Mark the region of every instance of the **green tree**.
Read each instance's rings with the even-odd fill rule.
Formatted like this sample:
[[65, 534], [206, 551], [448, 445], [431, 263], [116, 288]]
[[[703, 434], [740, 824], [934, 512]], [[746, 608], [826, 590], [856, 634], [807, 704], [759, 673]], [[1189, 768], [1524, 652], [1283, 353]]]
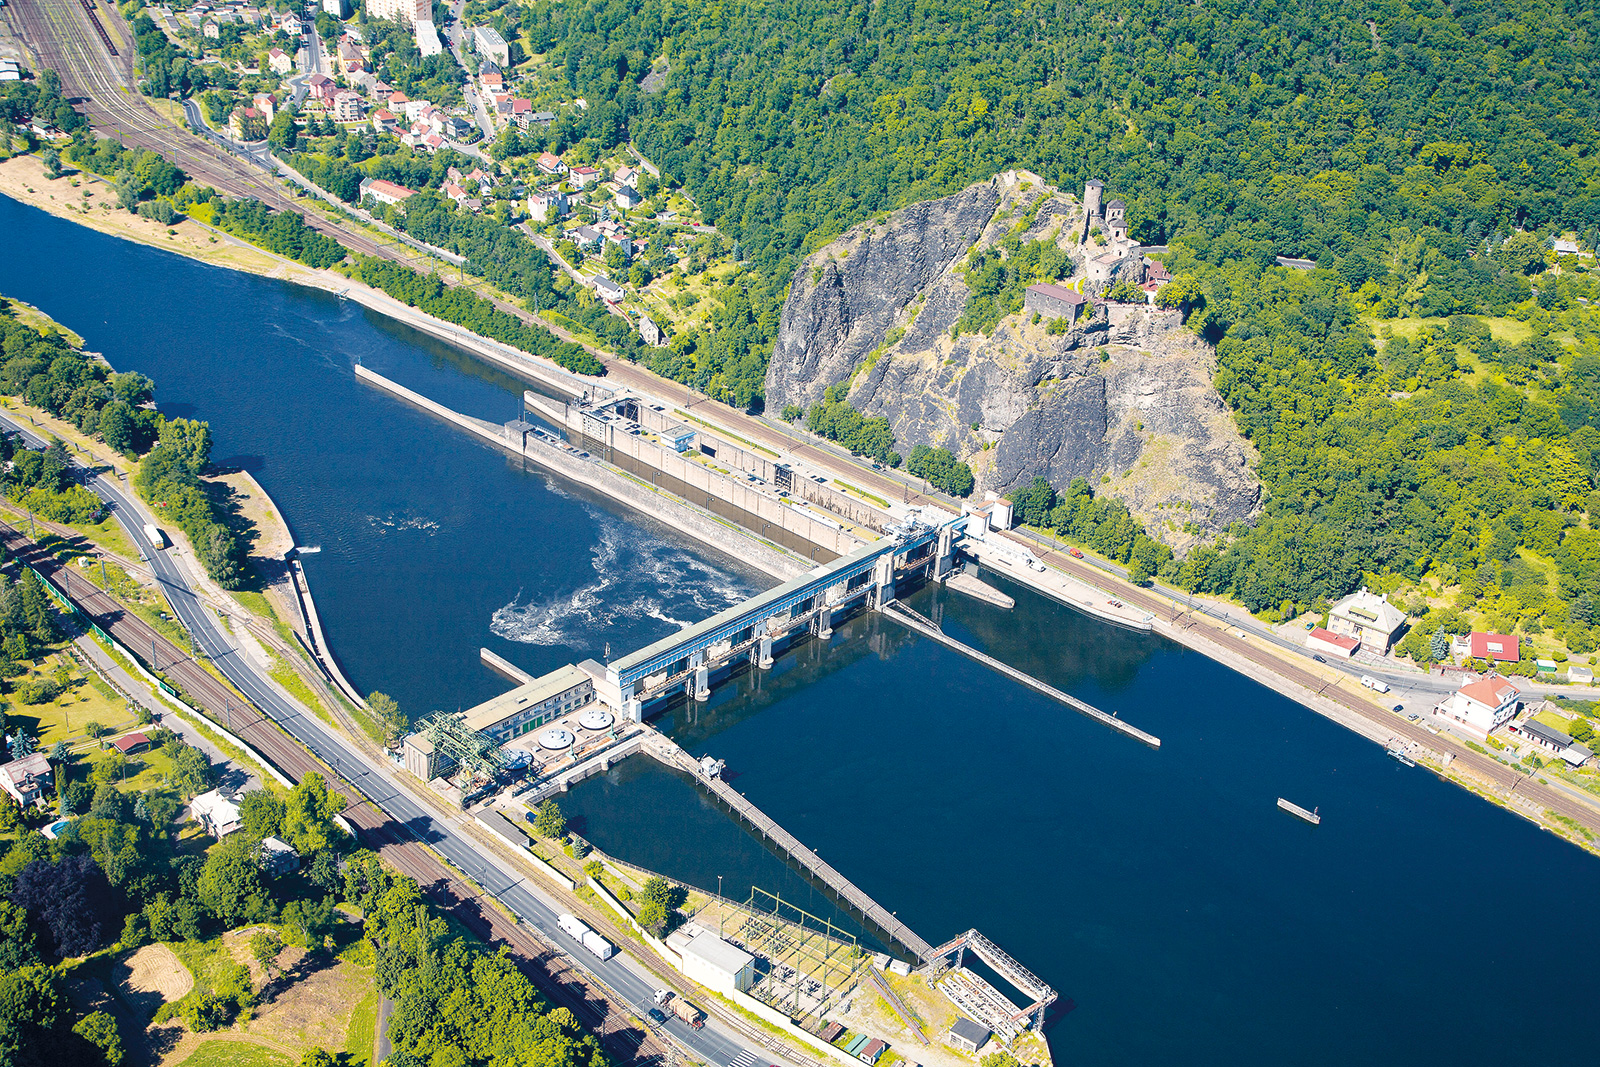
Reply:
[[44, 151], [41, 158], [46, 176], [51, 180], [55, 180], [62, 176], [61, 157], [55, 149], [49, 148]]
[[260, 963], [269, 978], [273, 976], [278, 956], [284, 947], [282, 939], [271, 929], [263, 929], [255, 932], [250, 939], [250, 946], [253, 957]]
[[372, 692], [367, 699], [367, 707], [384, 730], [386, 744], [393, 746], [402, 738], [409, 727], [409, 721], [393, 698], [383, 692]]
[[98, 1049], [108, 1067], [120, 1067], [124, 1057], [124, 1051], [116, 1021], [111, 1015], [103, 1011], [95, 1011], [83, 1017], [73, 1027], [73, 1032]]
[[206, 860], [197, 885], [199, 899], [229, 927], [270, 920], [272, 907], [260, 869], [255, 842], [241, 834], [233, 834], [222, 839], [210, 852]]
[[557, 802], [553, 799], [548, 799], [537, 807], [533, 830], [541, 837], [548, 838], [559, 838], [565, 833], [566, 818]]
[[284, 801], [264, 788], [245, 791], [240, 801], [241, 831], [258, 841], [269, 836], [279, 836], [285, 809]]

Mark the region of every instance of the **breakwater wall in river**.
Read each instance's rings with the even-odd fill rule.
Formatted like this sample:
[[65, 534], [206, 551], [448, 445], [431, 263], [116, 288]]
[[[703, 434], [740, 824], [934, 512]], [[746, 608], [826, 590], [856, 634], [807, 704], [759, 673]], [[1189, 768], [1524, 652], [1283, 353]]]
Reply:
[[538, 439], [534, 434], [516, 434], [513, 440], [502, 427], [454, 411], [359, 365], [355, 369], [358, 378], [455, 425], [488, 442], [638, 510], [687, 535], [785, 581], [811, 569], [811, 562], [697, 507], [636, 480], [593, 459], [586, 459]]

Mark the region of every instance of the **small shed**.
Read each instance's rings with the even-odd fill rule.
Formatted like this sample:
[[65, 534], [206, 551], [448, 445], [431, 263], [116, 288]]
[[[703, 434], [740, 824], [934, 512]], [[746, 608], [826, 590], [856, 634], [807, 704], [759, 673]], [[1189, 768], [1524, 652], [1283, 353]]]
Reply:
[[712, 990], [728, 995], [732, 990], [747, 991], [753, 982], [755, 957], [720, 938], [710, 931], [701, 930], [683, 947], [683, 974]]
[[141, 732], [136, 732], [121, 736], [112, 741], [111, 745], [124, 755], [129, 755], [146, 749], [149, 745], [149, 738]]
[[855, 1054], [858, 1059], [868, 1064], [876, 1064], [888, 1047], [883, 1040], [874, 1038], [866, 1042]]
[[1593, 683], [1593, 671], [1590, 667], [1578, 666], [1568, 666], [1567, 673], [1569, 684], [1580, 684], [1587, 685]]
[[990, 1031], [979, 1024], [959, 1016], [948, 1032], [947, 1043], [956, 1048], [974, 1054], [986, 1043], [990, 1036]]
[[687, 452], [693, 444], [695, 430], [683, 423], [674, 423], [659, 431], [663, 442], [671, 446], [676, 452], [681, 453]]
[[841, 1023], [835, 1022], [830, 1022], [819, 1032], [818, 1036], [824, 1041], [830, 1043], [834, 1042], [845, 1032], [845, 1028]]

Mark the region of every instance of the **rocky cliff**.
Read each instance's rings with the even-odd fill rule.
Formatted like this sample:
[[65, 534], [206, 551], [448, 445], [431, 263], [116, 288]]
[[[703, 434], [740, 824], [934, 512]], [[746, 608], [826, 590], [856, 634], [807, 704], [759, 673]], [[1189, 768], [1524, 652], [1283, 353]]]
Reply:
[[988, 333], [950, 334], [971, 296], [963, 268], [972, 248], [995, 249], [1006, 236], [1052, 241], [1069, 255], [1077, 278], [1098, 246], [1077, 244], [1073, 230], [1083, 211], [1077, 201], [1025, 172], [1009, 172], [944, 199], [921, 203], [855, 228], [805, 260], [792, 281], [767, 377], [768, 409], [814, 403], [830, 385], [849, 381], [848, 400], [861, 411], [889, 418], [901, 453], [917, 444], [942, 445], [971, 463], [980, 490], [1007, 491], [1041, 474], [1061, 489], [1075, 476], [1086, 476], [1098, 491], [1122, 498], [1150, 531], [1181, 551], [1199, 539], [1254, 516], [1261, 498], [1251, 446], [1241, 437], [1211, 382], [1215, 355], [1170, 313], [1133, 305], [1102, 305], [1062, 334], [1023, 311], [1005, 317]]

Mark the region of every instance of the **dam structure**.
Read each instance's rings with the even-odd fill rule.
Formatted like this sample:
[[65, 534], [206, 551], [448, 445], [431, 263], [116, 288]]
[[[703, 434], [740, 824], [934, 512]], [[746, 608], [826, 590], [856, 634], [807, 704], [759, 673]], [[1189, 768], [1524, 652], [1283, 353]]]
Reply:
[[649, 705], [681, 693], [698, 702], [710, 698], [712, 681], [747, 661], [760, 670], [772, 667], [774, 654], [799, 635], [812, 634], [824, 640], [831, 636], [834, 617], [855, 609], [880, 610], [894, 601], [897, 583], [913, 579], [941, 580], [951, 573], [967, 519], [964, 515], [932, 526], [913, 519], [889, 529], [883, 538], [777, 586], [607, 665], [604, 681], [596, 686], [599, 699], [628, 720], [643, 722]]

